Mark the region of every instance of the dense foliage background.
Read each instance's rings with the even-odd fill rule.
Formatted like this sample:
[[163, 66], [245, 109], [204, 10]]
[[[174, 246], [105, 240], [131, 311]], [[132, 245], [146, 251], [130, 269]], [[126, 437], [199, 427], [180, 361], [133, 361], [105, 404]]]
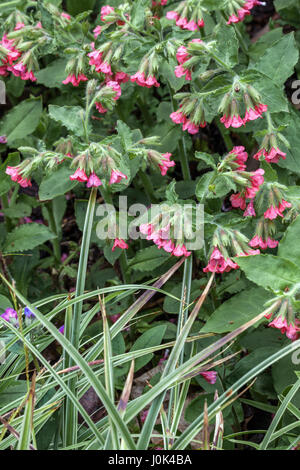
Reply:
[[[254, 448], [290, 449], [299, 447], [300, 363], [297, 354], [299, 332], [300, 194], [299, 46], [300, 0], [251, 1], [215, 0], [158, 1], [144, 0], [124, 1], [72, 0], [13, 0], [0, 3], [1, 27], [0, 64], [0, 159], [0, 277], [0, 338], [6, 346], [6, 359], [0, 367], [0, 448], [85, 448], [245, 449]], [[98, 238], [96, 228], [103, 220], [94, 208], [105, 201], [117, 208], [116, 226], [121, 225], [118, 196], [126, 196], [128, 206], [138, 202], [147, 206], [164, 202], [167, 213], [172, 204], [204, 204], [204, 247], [188, 253], [188, 239], [174, 240], [172, 229], [179, 220], [170, 219], [171, 233], [165, 242], [158, 219], [139, 220], [144, 239]]]

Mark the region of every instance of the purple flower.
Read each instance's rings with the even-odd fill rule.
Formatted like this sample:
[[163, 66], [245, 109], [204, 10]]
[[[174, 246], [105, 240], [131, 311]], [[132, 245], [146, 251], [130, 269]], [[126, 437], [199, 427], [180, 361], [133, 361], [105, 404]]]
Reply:
[[35, 314], [27, 307], [25, 307], [24, 312], [25, 317], [30, 319], [31, 318], [35, 318]]
[[15, 323], [18, 319], [18, 315], [16, 311], [12, 308], [7, 308], [3, 314], [1, 316], [3, 319], [10, 323]]
[[1, 136], [0, 137], [0, 144], [6, 144], [7, 143], [7, 139], [5, 135]]
[[59, 332], [63, 334], [64, 334], [64, 325], [63, 325], [59, 328]]

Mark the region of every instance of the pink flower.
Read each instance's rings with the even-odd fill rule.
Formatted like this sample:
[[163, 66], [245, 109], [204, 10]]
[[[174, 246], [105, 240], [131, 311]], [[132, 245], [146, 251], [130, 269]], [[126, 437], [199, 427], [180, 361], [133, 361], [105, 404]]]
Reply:
[[175, 11], [170, 11], [166, 13], [166, 18], [170, 20], [177, 20], [179, 18], [179, 14]]
[[180, 77], [185, 76], [185, 80], [191, 80], [191, 71], [189, 69], [185, 69], [182, 65], [179, 65], [175, 67], [175, 72], [174, 70], [175, 76], [178, 78], [182, 78]]
[[173, 240], [170, 240], [163, 242], [163, 248], [166, 252], [171, 253], [175, 250], [175, 246], [174, 242], [171, 241]]
[[141, 224], [139, 227], [141, 233], [145, 235], [151, 235], [153, 232], [154, 228], [152, 224]]
[[101, 26], [98, 25], [93, 31], [95, 39], [101, 34]]
[[286, 153], [282, 152], [278, 147], [276, 148], [272, 147], [268, 152], [264, 149], [259, 150], [253, 157], [253, 158], [257, 160], [261, 160], [263, 159], [269, 163], [277, 163], [281, 159], [279, 158], [286, 159]]
[[[186, 120], [182, 127], [183, 131], [187, 130], [189, 134], [197, 134], [199, 131], [199, 126], [198, 126], [194, 123], [189, 120]], [[203, 127], [205, 126], [201, 123], [202, 124], [201, 127]]]
[[67, 13], [63, 12], [61, 14], [62, 17], [68, 20], [71, 20], [71, 16]]
[[109, 15], [114, 12], [114, 8], [108, 5], [105, 6], [102, 6], [101, 11], [101, 21], [103, 21], [104, 22], [108, 20], [106, 20], [106, 16]]
[[16, 31], [23, 29], [25, 26], [26, 25], [22, 22], [17, 22], [17, 23], [14, 29]]
[[190, 256], [191, 252], [187, 251], [185, 246], [184, 244], [182, 245], [177, 245], [173, 251], [173, 253], [172, 254], [177, 257], [183, 256], [187, 257]]
[[183, 113], [179, 111], [176, 111], [172, 113], [171, 112], [170, 117], [174, 123], [179, 124], [184, 124], [186, 121], [186, 117]]
[[135, 82], [140, 86], [149, 88], [153, 86], [158, 87], [161, 85], [159, 84], [154, 76], [148, 76], [146, 79], [145, 74], [146, 73], [142, 72], [138, 71], [138, 72], [130, 77], [130, 81]]
[[92, 187], [97, 187], [101, 185], [102, 185], [102, 183], [100, 179], [98, 177], [93, 171], [90, 175], [86, 186], [89, 188]]
[[7, 166], [5, 173], [9, 175], [10, 176], [12, 181], [17, 182], [20, 178], [19, 172], [19, 168], [17, 167], [13, 167]]
[[17, 182], [21, 187], [25, 188], [31, 186], [32, 186], [31, 180], [27, 178], [23, 178], [20, 172], [20, 168], [18, 167], [12, 167], [8, 166], [5, 172], [10, 176], [11, 176], [12, 181]]
[[250, 107], [247, 108], [244, 119], [244, 124], [247, 122], [258, 119], [258, 118], [262, 118], [262, 113], [266, 111], [267, 111], [267, 105], [261, 104], [257, 104], [254, 109]]
[[109, 184], [112, 184], [121, 182], [122, 179], [127, 179], [127, 176], [123, 174], [123, 173], [118, 170], [114, 170], [114, 168], [111, 173], [111, 177], [110, 178]]
[[160, 162], [159, 167], [161, 171], [161, 175], [164, 176], [165, 176], [169, 168], [176, 166], [174, 161], [170, 161], [171, 153], [166, 153], [162, 155], [161, 164]]
[[80, 182], [87, 182], [88, 180], [88, 178], [84, 170], [80, 168], [78, 168], [73, 175], [70, 175], [69, 179], [73, 181], [76, 180]]
[[288, 202], [283, 199], [282, 200], [278, 207], [277, 207], [273, 205], [267, 209], [267, 210], [264, 214], [264, 218], [267, 219], [273, 220], [273, 219], [277, 218], [277, 216], [283, 217], [283, 212], [286, 208], [290, 208], [292, 205]]
[[116, 92], [114, 99], [114, 100], [118, 100], [120, 98], [121, 94], [121, 88], [118, 82], [116, 81], [108, 81], [106, 85]]
[[253, 202], [254, 201], [250, 201], [244, 213], [243, 214], [244, 217], [250, 216], [254, 216], [255, 218], [256, 214], [254, 207]]
[[180, 46], [177, 50], [176, 56], [178, 63], [182, 65], [184, 63], [190, 58], [190, 56], [185, 46]]
[[238, 265], [235, 263], [229, 258], [225, 260], [222, 254], [218, 248], [214, 246], [214, 249], [211, 255], [210, 260], [208, 264], [203, 270], [205, 272], [214, 272], [219, 273], [228, 272], [232, 269], [238, 269]]
[[117, 247], [121, 248], [122, 249], [128, 249], [128, 245], [124, 240], [116, 238], [113, 245], [112, 249], [113, 253]]
[[239, 193], [231, 195], [230, 199], [231, 203], [234, 208], [240, 208], [243, 210], [247, 209], [246, 208], [246, 203], [245, 198], [240, 194], [242, 193]]
[[217, 379], [217, 372], [215, 371], [204, 371], [199, 373], [209, 384], [215, 384]]
[[232, 127], [234, 128], [238, 128], [244, 125], [244, 121], [239, 115], [235, 115], [229, 116], [223, 115], [223, 116], [220, 120], [220, 122], [224, 124], [226, 128]]
[[27, 80], [36, 81], [37, 79], [32, 71], [28, 71], [27, 67], [24, 63], [20, 62], [16, 64], [14, 64], [12, 65], [7, 67], [7, 70], [11, 71], [15, 76], [19, 77], [23, 80]]
[[78, 74], [77, 78], [75, 74], [69, 75], [67, 77], [62, 83], [65, 84], [72, 83], [73, 86], [79, 86], [80, 82], [83, 81], [87, 81], [88, 79], [85, 75], [81, 73], [82, 74]]
[[101, 102], [97, 102], [95, 103], [96, 109], [97, 109], [99, 113], [103, 114], [107, 112], [108, 110], [102, 106]]
[[140, 413], [141, 422], [144, 423], [146, 419], [149, 412], [149, 410], [145, 410]]
[[237, 171], [245, 171], [246, 169], [245, 161], [246, 162], [248, 158], [248, 155], [246, 151], [245, 153], [245, 148], [242, 146], [235, 146], [231, 152], [229, 153], [236, 155], [234, 162], [238, 164], [239, 166], [237, 169]]
[[117, 81], [119, 83], [126, 83], [129, 79], [129, 75], [126, 73], [122, 71], [120, 71], [116, 73], [114, 77], [114, 81]]

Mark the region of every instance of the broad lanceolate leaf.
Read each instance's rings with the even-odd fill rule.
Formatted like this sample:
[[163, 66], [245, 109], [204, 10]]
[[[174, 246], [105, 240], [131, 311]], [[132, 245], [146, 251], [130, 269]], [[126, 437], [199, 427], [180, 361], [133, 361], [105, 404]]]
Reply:
[[253, 287], [242, 292], [232, 297], [220, 305], [215, 311], [200, 332], [224, 333], [232, 331], [239, 327], [253, 318], [264, 310], [264, 304], [273, 296], [262, 288]]
[[298, 266], [300, 265], [300, 242], [299, 244], [300, 236], [300, 217], [299, 215], [289, 227], [285, 233], [285, 234], [279, 245], [278, 251], [278, 255], [283, 258], [290, 260]]
[[49, 64], [47, 67], [35, 73], [37, 78], [37, 82], [46, 86], [50, 88], [59, 87], [59, 88], [64, 86], [62, 82], [66, 77], [66, 73], [65, 70], [67, 61], [66, 59], [57, 59]]
[[83, 119], [84, 121], [84, 110], [79, 106], [65, 106], [49, 105], [49, 114], [51, 118], [60, 123], [75, 134], [81, 136], [84, 134]]
[[42, 112], [42, 102], [40, 97], [38, 98], [31, 98], [22, 102], [16, 106], [10, 111], [6, 114], [1, 127], [1, 134], [6, 135], [8, 144], [11, 145], [18, 139], [22, 139], [32, 133], [36, 128], [39, 122]]
[[12, 232], [8, 233], [5, 244], [4, 251], [7, 252], [20, 252], [30, 250], [40, 245], [49, 240], [56, 238], [56, 235], [50, 231], [47, 227], [41, 224], [33, 223], [25, 224], [15, 228]]
[[235, 259], [248, 278], [255, 283], [274, 292], [279, 291], [283, 291], [286, 287], [290, 287], [299, 282], [300, 282], [300, 267], [290, 261], [290, 260], [271, 255], [254, 255], [256, 256], [239, 257]]
[[[164, 336], [167, 326], [165, 325], [161, 325], [152, 328], [148, 330], [139, 337], [135, 342], [130, 351], [134, 351], [147, 348], [158, 345], [160, 344]], [[139, 358], [135, 361], [135, 372], [149, 362], [154, 355], [151, 353], [143, 356]]]
[[39, 199], [42, 201], [49, 200], [53, 199], [58, 196], [63, 195], [75, 187], [78, 181], [72, 181], [68, 178], [74, 171], [70, 170], [66, 167], [62, 167], [53, 173], [45, 177], [42, 181], [40, 185], [39, 192]]
[[283, 85], [287, 78], [293, 74], [294, 67], [298, 60], [299, 54], [295, 41], [294, 34], [292, 33], [286, 35], [269, 48], [261, 58], [254, 68], [270, 78], [279, 85]]
[[149, 272], [161, 265], [169, 259], [170, 255], [164, 251], [159, 249], [155, 246], [151, 246], [139, 251], [134, 258], [130, 261], [129, 266], [131, 269], [144, 272]]

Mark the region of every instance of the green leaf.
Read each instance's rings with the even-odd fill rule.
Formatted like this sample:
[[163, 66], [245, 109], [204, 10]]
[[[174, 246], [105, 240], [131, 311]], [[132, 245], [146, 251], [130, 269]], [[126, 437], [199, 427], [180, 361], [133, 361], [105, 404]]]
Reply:
[[66, 69], [67, 59], [61, 58], [52, 62], [45, 68], [35, 73], [37, 79], [37, 83], [44, 85], [49, 88], [59, 87], [59, 88], [64, 86], [62, 82], [66, 77], [65, 67]]
[[40, 245], [49, 240], [56, 238], [56, 235], [50, 231], [47, 227], [41, 224], [33, 223], [17, 226], [13, 231], [7, 234], [4, 250], [6, 252], [14, 253], [15, 252], [21, 252], [25, 251], [30, 250]]
[[95, 6], [96, 0], [85, 0], [84, 2], [81, 0], [67, 0], [67, 10], [72, 16], [76, 16], [76, 15], [85, 11], [92, 10], [93, 10], [94, 6]]
[[278, 255], [283, 258], [290, 260], [298, 266], [300, 265], [300, 242], [299, 244], [300, 236], [300, 216], [298, 216], [288, 228], [278, 247]]
[[253, 287], [235, 295], [228, 300], [222, 303], [214, 312], [200, 332], [223, 333], [233, 331], [256, 316], [262, 311], [264, 310], [264, 304], [270, 299], [271, 295], [265, 290], [261, 288]]
[[8, 298], [1, 294], [0, 295], [0, 312], [2, 313], [8, 308], [12, 308], [13, 306], [11, 302]]
[[155, 246], [151, 246], [146, 248], [139, 251], [136, 255], [129, 263], [130, 269], [143, 272], [147, 272], [151, 271], [166, 262], [170, 257], [170, 255], [164, 251], [159, 249]]
[[269, 77], [273, 81], [279, 85], [282, 85], [293, 73], [295, 64], [298, 62], [299, 52], [295, 42], [294, 33], [285, 35], [271, 47], [267, 49], [265, 53], [254, 67], [259, 72]]
[[216, 162], [213, 156], [213, 155], [207, 153], [201, 152], [195, 152], [195, 158], [199, 159], [205, 162], [206, 164], [214, 169], [216, 169]]
[[39, 190], [39, 198], [41, 201], [50, 200], [62, 195], [73, 189], [76, 185], [78, 181], [71, 181], [69, 178], [74, 171], [70, 170], [65, 167], [61, 167], [55, 172], [43, 178]]
[[42, 112], [42, 101], [40, 97], [36, 98], [31, 98], [21, 102], [21, 103], [14, 107], [6, 114], [2, 122], [1, 133], [7, 136], [7, 141], [10, 146], [13, 146], [13, 144], [17, 139], [21, 139], [25, 137], [34, 132], [39, 122]]
[[5, 388], [0, 394], [0, 399], [1, 407], [5, 406], [5, 405], [10, 403], [17, 399], [23, 399], [27, 393], [28, 390], [26, 381], [22, 380], [18, 381], [16, 381], [12, 383], [9, 387]]
[[4, 213], [7, 217], [12, 218], [16, 218], [29, 217], [31, 214], [32, 209], [29, 204], [23, 203], [20, 203], [12, 205], [8, 208], [3, 210]]
[[300, 267], [286, 259], [271, 255], [254, 255], [256, 256], [238, 257], [235, 260], [251, 281], [261, 286], [274, 292], [283, 291], [286, 287], [290, 287], [296, 283], [300, 282]]
[[84, 133], [83, 121], [84, 117], [84, 111], [82, 107], [78, 106], [65, 106], [49, 105], [48, 109], [50, 117], [56, 121], [59, 122], [69, 130], [73, 132], [76, 135], [82, 136]]
[[[130, 350], [130, 352], [147, 348], [154, 346], [160, 345], [165, 333], [167, 326], [165, 325], [161, 325], [151, 328], [141, 335], [135, 342]], [[143, 356], [135, 360], [135, 371], [136, 371], [143, 367], [150, 361], [154, 354], [150, 353]]]
[[215, 48], [216, 54], [224, 63], [230, 67], [235, 66], [238, 62], [238, 53], [239, 45], [234, 28], [228, 26], [223, 24], [219, 24], [215, 31], [215, 37], [216, 43]]

